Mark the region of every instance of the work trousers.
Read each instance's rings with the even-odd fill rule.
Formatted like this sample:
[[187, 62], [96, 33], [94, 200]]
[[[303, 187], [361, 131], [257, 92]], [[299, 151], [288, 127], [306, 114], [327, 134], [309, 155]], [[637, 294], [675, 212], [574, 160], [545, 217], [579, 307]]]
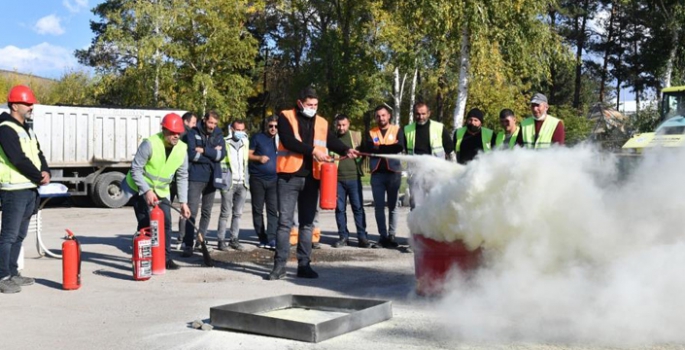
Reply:
[[347, 199], [349, 200], [353, 215], [357, 232], [357, 236], [360, 241], [367, 239], [365, 213], [363, 207], [363, 197], [361, 179], [358, 178], [354, 180], [348, 180], [338, 181], [337, 186], [337, 203], [335, 213], [336, 222], [338, 229], [339, 238], [346, 241], [349, 237], [349, 232], [347, 226], [347, 219], [346, 215]]
[[[253, 225], [260, 242], [265, 244], [276, 239], [276, 232], [278, 221], [278, 201], [277, 178], [272, 181], [267, 181], [254, 177], [250, 177], [249, 181], [250, 187]], [[267, 224], [265, 230], [263, 215], [265, 205], [266, 207]]]
[[2, 203], [2, 211], [0, 235], [0, 279], [18, 275], [18, 259], [24, 239], [26, 238], [31, 217], [35, 213], [38, 206], [39, 196], [36, 189], [25, 189], [10, 191], [0, 190], [0, 199]]
[[275, 257], [275, 266], [285, 266], [289, 255], [290, 241], [289, 237], [291, 228], [293, 224], [295, 205], [299, 208], [298, 212], [299, 230], [298, 235], [297, 252], [298, 266], [304, 266], [309, 265], [312, 247], [312, 233], [318, 202], [319, 180], [314, 179], [311, 174], [306, 177], [279, 177], [278, 182], [278, 203], [279, 213], [278, 226], [276, 238], [277, 247]]

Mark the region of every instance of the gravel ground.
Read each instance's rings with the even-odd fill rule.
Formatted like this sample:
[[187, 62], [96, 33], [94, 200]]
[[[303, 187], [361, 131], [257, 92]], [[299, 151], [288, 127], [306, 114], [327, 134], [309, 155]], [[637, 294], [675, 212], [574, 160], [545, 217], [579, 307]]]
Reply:
[[[313, 267], [322, 276], [316, 280], [295, 279], [296, 262], [289, 262], [287, 279], [267, 282], [264, 277], [270, 270], [272, 253], [255, 247], [256, 240], [251, 230], [242, 230], [241, 238], [249, 250], [242, 253], [213, 251], [212, 255], [218, 263], [214, 268], [201, 267], [201, 253], [189, 259], [176, 258], [182, 268], [144, 282], [133, 282], [130, 270], [130, 239], [135, 227], [134, 211], [130, 207], [114, 210], [82, 208], [54, 207], [43, 210], [43, 237], [48, 247], [59, 248], [64, 227], [73, 230], [83, 244], [82, 288], [76, 291], [61, 291], [61, 261], [47, 257], [39, 258], [35, 248], [35, 237], [29, 237], [25, 242], [26, 255], [24, 275], [37, 277], [37, 285], [27, 287], [19, 294], [0, 296], [0, 349], [327, 349], [357, 349], [361, 347], [375, 349], [534, 349], [601, 348], [596, 346], [567, 344], [499, 344], [495, 343], [469, 344], [454, 338], [450, 329], [438, 317], [430, 300], [417, 297], [414, 293], [413, 254], [397, 250], [363, 250], [353, 247], [334, 249], [329, 246], [337, 239], [334, 213], [322, 212], [321, 219], [323, 249], [315, 251]], [[209, 307], [282, 294], [301, 294], [374, 298], [393, 301], [393, 319], [316, 344], [220, 330], [202, 331], [193, 329], [190, 323], [197, 319], [209, 322]], [[401, 207], [398, 236], [403, 244], [408, 236], [406, 221], [408, 209]], [[372, 239], [377, 239], [373, 210], [367, 207], [367, 220]], [[248, 209], [242, 219], [244, 226], [251, 227], [251, 217]], [[215, 229], [219, 206], [215, 205], [211, 229]], [[654, 348], [685, 349], [677, 344]]]

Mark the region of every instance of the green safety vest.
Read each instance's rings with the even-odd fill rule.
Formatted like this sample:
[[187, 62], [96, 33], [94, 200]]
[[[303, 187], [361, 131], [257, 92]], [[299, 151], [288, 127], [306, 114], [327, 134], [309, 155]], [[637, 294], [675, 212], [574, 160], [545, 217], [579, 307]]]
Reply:
[[[444, 128], [444, 124], [432, 120], [428, 120], [429, 126], [430, 144], [432, 155], [438, 157], [443, 158], [445, 157], [445, 153], [442, 142], [442, 136]], [[413, 155], [414, 153], [416, 134], [416, 122], [415, 122], [405, 126], [404, 130], [407, 146], [407, 154]]]
[[[143, 177], [157, 196], [165, 198], [170, 196], [170, 185], [177, 170], [182, 166], [187, 154], [187, 143], [180, 141], [173, 148], [167, 159], [163, 135], [161, 132], [152, 136], [147, 139], [152, 147], [152, 154], [144, 168]], [[126, 178], [127, 183], [132, 190], [138, 192], [138, 187], [133, 180], [130, 170]]]
[[[228, 144], [229, 139], [228, 136], [225, 140], [225, 148], [227, 151], [226, 156], [222, 162], [220, 162], [222, 171], [222, 173], [226, 173], [230, 169], [233, 173], [233, 169], [231, 168], [230, 157], [229, 145]], [[244, 157], [243, 158], [244, 173], [247, 174], [248, 172], [249, 150], [249, 140], [246, 136], [243, 148]], [[244, 187], [249, 188], [248, 180], [246, 175], [245, 178]], [[228, 183], [226, 189], [227, 190], [232, 187], [232, 183]]]
[[[481, 128], [481, 135], [483, 150], [485, 152], [491, 151], [491, 143], [493, 134], [493, 130], [486, 128]], [[456, 134], [455, 147], [455, 151], [458, 152], [460, 151], [460, 147], [464, 137], [467, 131], [467, 127], [464, 127], [457, 129]]]
[[[513, 133], [510, 139], [507, 149], [513, 149], [516, 145], [516, 141], [521, 127], [517, 127], [515, 131]], [[505, 132], [499, 132], [496, 137], [495, 145], [497, 149], [501, 149], [505, 138]]]
[[[0, 189], [7, 191], [26, 189], [37, 188], [37, 184], [32, 182], [20, 172], [17, 169], [9, 160], [3, 149], [0, 146]], [[0, 126], [7, 126], [14, 130], [18, 135], [22, 151], [31, 161], [38, 170], [42, 169], [39, 154], [38, 142], [34, 132], [30, 127], [28, 132], [21, 126], [11, 121], [0, 122]]]
[[522, 135], [524, 147], [531, 149], [549, 148], [551, 145], [551, 141], [555, 130], [557, 126], [561, 121], [557, 118], [547, 115], [541, 127], [536, 140], [535, 129], [535, 119], [532, 117], [526, 118], [521, 124]]

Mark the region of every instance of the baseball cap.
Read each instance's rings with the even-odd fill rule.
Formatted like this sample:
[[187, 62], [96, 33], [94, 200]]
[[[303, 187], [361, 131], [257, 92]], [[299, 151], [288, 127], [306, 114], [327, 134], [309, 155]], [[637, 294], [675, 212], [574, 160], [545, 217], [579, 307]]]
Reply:
[[530, 102], [531, 104], [535, 104], [548, 103], [547, 97], [544, 94], [540, 93], [536, 93], [532, 98]]

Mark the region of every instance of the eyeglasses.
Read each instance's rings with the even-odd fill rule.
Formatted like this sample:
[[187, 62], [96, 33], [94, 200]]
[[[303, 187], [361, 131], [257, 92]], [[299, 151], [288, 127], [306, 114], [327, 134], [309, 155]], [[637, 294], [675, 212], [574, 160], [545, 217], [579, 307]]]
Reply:
[[268, 125], [269, 128], [272, 129], [270, 128], [277, 129], [277, 125]]

